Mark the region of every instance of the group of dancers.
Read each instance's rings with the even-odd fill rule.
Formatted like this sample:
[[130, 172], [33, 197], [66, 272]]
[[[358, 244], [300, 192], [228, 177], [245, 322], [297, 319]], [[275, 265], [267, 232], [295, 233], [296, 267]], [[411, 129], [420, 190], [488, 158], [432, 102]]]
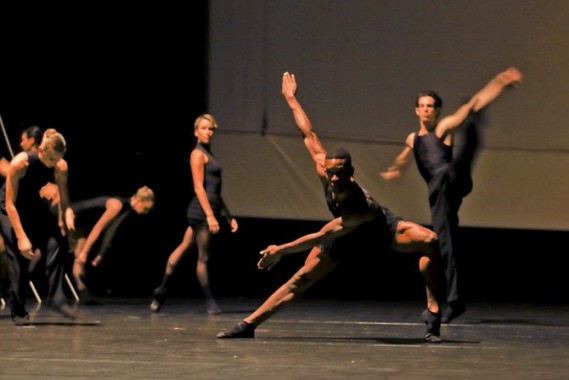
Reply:
[[[257, 327], [286, 305], [302, 296], [308, 289], [342, 262], [365, 259], [361, 252], [354, 251], [354, 242], [369, 241], [378, 253], [386, 250], [417, 255], [419, 270], [425, 281], [426, 307], [422, 314], [425, 329], [424, 340], [433, 343], [440, 342], [441, 323], [449, 323], [466, 311], [466, 305], [461, 292], [459, 266], [458, 212], [463, 199], [472, 191], [472, 167], [478, 148], [478, 133], [482, 110], [511, 86], [522, 82], [522, 73], [513, 66], [499, 73], [450, 115], [441, 118], [442, 100], [435, 91], [419, 92], [415, 109], [420, 128], [406, 138], [403, 151], [397, 156], [393, 165], [380, 173], [381, 178], [388, 180], [400, 177], [414, 155], [417, 168], [428, 186], [428, 200], [431, 212], [431, 229], [400, 217], [376, 201], [368, 191], [357, 183], [350, 153], [344, 149], [326, 150], [296, 95], [298, 85], [294, 74], [285, 72], [282, 77], [282, 94], [304, 139], [305, 146], [314, 163], [332, 219], [319, 230], [285, 243], [270, 245], [263, 249], [257, 267], [262, 270], [274, 267], [283, 255], [309, 251], [302, 267], [253, 312], [232, 328], [217, 334], [218, 339], [253, 338]], [[25, 307], [24, 279], [29, 261], [45, 254], [45, 271], [48, 281], [48, 304], [68, 318], [75, 318], [76, 314], [63, 289], [65, 246], [74, 251], [73, 277], [81, 299], [87, 304], [91, 299], [84, 278], [86, 265], [98, 266], [118, 226], [129, 213], [148, 214], [155, 204], [155, 193], [145, 185], [129, 198], [106, 196], [70, 203], [67, 180], [66, 143], [64, 137], [54, 129], [47, 129], [36, 148], [25, 148], [22, 135], [22, 151], [9, 162], [0, 162], [0, 169], [6, 180], [0, 191], [0, 221], [4, 246], [0, 245], [2, 274], [2, 294], [9, 302], [12, 319], [19, 325], [30, 320]], [[189, 162], [194, 194], [187, 208], [187, 226], [181, 242], [169, 255], [162, 280], [155, 289], [150, 307], [151, 312], [159, 313], [167, 299], [170, 281], [181, 258], [193, 248], [197, 248], [196, 274], [205, 298], [207, 314], [222, 313], [212, 294], [207, 267], [212, 236], [220, 232], [220, 223], [225, 221], [234, 233], [239, 226], [222, 198], [222, 168], [211, 151], [211, 141], [219, 124], [211, 114], [201, 114], [194, 122], [195, 147], [191, 150]], [[94, 208], [102, 209], [101, 215], [93, 227], [79, 226], [81, 212]], [[103, 239], [99, 251], [94, 254], [90, 251], [98, 239]], [[460, 146], [453, 143], [458, 139]]]

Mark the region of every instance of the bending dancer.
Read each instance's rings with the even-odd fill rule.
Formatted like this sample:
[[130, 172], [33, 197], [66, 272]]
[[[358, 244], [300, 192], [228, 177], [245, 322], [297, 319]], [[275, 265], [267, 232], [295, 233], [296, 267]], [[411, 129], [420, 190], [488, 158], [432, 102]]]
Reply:
[[261, 258], [257, 265], [259, 269], [270, 269], [277, 264], [283, 255], [310, 250], [303, 266], [285, 283], [270, 296], [259, 308], [230, 330], [218, 333], [217, 338], [253, 338], [256, 327], [268, 319], [286, 305], [302, 296], [306, 290], [331, 271], [343, 260], [361, 259], [361, 252], [352, 252], [354, 243], [363, 239], [372, 239], [379, 245], [378, 250], [393, 250], [407, 253], [416, 252], [420, 253], [419, 268], [426, 282], [427, 309], [421, 314], [426, 325], [425, 340], [429, 342], [440, 342], [440, 316], [436, 285], [437, 278], [436, 259], [438, 255], [436, 233], [413, 222], [404, 220], [394, 215], [386, 208], [378, 204], [365, 189], [359, 186], [355, 180], [350, 154], [345, 149], [327, 152], [313, 129], [310, 121], [295, 95], [297, 87], [295, 76], [285, 72], [282, 79], [282, 93], [292, 111], [296, 123], [303, 135], [305, 145], [316, 166], [316, 172], [321, 181], [328, 206], [334, 218], [319, 231], [305, 235], [293, 241], [279, 245], [270, 245], [261, 252]]
[[[43, 135], [43, 131], [39, 126], [33, 125], [23, 131], [20, 137], [20, 146], [23, 151], [37, 152], [39, 146], [42, 140]], [[51, 203], [52, 212], [60, 212], [59, 207], [59, 192], [56, 184], [52, 182], [49, 182], [42, 187], [40, 191], [40, 196]], [[33, 257], [28, 266], [28, 270], [31, 274], [41, 258], [41, 253], [39, 249], [36, 249]], [[60, 227], [63, 227], [63, 223], [60, 219]]]
[[[69, 203], [67, 179], [68, 175], [68, 164], [63, 158], [66, 150], [65, 138], [53, 128], [46, 130], [37, 152], [22, 152], [16, 155], [11, 162], [6, 181], [0, 192], [0, 220], [2, 233], [10, 261], [9, 273], [10, 281], [9, 297], [12, 318], [17, 323], [25, 323], [29, 316], [25, 308], [24, 278], [28, 272], [22, 269], [22, 257], [32, 259], [37, 249], [46, 255], [45, 268], [48, 281], [48, 304], [68, 318], [75, 318], [75, 311], [68, 304], [68, 300], [63, 287], [64, 277], [65, 251], [62, 247], [65, 243], [56, 215], [50, 210], [50, 203], [40, 195], [46, 184], [54, 180], [57, 186], [59, 199], [62, 210], [66, 210]], [[66, 227], [70, 230], [74, 229], [73, 220], [66, 219]]]
[[[70, 209], [74, 212], [70, 217], [76, 218], [75, 223], [76, 228], [74, 232], [69, 234], [70, 249], [74, 251], [75, 258], [72, 271], [79, 295], [80, 302], [86, 304], [96, 304], [90, 294], [84, 281], [85, 273], [85, 266], [91, 249], [100, 236], [104, 232], [101, 245], [96, 255], [91, 261], [91, 265], [96, 266], [100, 264], [118, 228], [124, 219], [133, 211], [138, 215], [145, 215], [153, 208], [155, 201], [155, 194], [148, 186], [143, 186], [131, 197], [120, 197], [102, 196], [72, 203]], [[93, 210], [103, 210], [102, 214], [88, 233], [85, 224], [85, 218], [80, 218]]]
[[[5, 298], [9, 298], [9, 290], [10, 284], [9, 275], [10, 259], [6, 250], [4, 240], [0, 233], [0, 297]], [[33, 152], [37, 152], [42, 139], [43, 133], [42, 129], [38, 126], [33, 125], [23, 130], [20, 136], [20, 146], [22, 151]], [[48, 200], [53, 204], [59, 202], [59, 197], [56, 183], [49, 182], [40, 189], [40, 196]], [[8, 174], [10, 167], [10, 161], [3, 157], [0, 160], [0, 175], [5, 178]], [[33, 272], [35, 266], [41, 258], [41, 254], [40, 250], [36, 248], [33, 256], [28, 266], [28, 272]]]
[[[480, 121], [480, 111], [494, 100], [509, 86], [521, 82], [522, 74], [515, 68], [510, 68], [495, 76], [478, 92], [452, 114], [439, 120], [443, 100], [433, 91], [420, 92], [417, 98], [415, 111], [419, 122], [419, 130], [408, 135], [403, 151], [397, 156], [393, 165], [380, 174], [386, 180], [400, 177], [414, 153], [417, 168], [427, 184], [432, 227], [438, 236], [446, 282], [446, 293], [447, 307], [443, 313], [442, 322], [447, 324], [466, 310], [465, 303], [461, 294], [457, 235], [459, 222], [458, 212], [464, 198], [471, 192], [473, 184], [471, 176], [472, 166], [478, 148], [478, 135], [477, 126]], [[460, 148], [453, 153], [453, 134], [463, 140]]]
[[193, 246], [197, 245], [198, 255], [196, 270], [197, 277], [206, 299], [207, 313], [212, 314], [218, 314], [222, 312], [218, 306], [211, 292], [207, 265], [209, 258], [210, 241], [212, 236], [220, 231], [219, 219], [223, 216], [227, 219], [233, 233], [238, 230], [238, 223], [231, 215], [221, 195], [222, 185], [222, 168], [210, 151], [210, 143], [218, 126], [214, 117], [209, 114], [202, 114], [195, 119], [194, 126], [194, 134], [197, 140], [197, 144], [190, 154], [190, 165], [195, 195], [190, 201], [187, 211], [188, 226], [186, 230], [182, 241], [169, 256], [162, 282], [154, 291], [154, 298], [150, 306], [152, 312], [159, 312], [167, 297], [168, 283], [179, 261]]

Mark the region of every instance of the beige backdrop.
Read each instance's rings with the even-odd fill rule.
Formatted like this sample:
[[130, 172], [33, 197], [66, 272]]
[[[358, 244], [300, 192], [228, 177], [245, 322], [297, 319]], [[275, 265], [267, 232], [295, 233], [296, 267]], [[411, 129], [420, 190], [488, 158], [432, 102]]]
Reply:
[[569, 0], [530, 1], [498, 0], [486, 1], [426, 0], [400, 1], [307, 0], [301, 1], [257, 0], [247, 1], [211, 0], [209, 74], [209, 108], [222, 125], [213, 148], [224, 166], [224, 196], [235, 215], [262, 217], [324, 220], [329, 218], [317, 179], [280, 92], [280, 79], [283, 71], [293, 71], [298, 77], [300, 99], [327, 147], [345, 147], [353, 152], [357, 180], [396, 213], [423, 223], [429, 222], [425, 187], [414, 167], [401, 182], [384, 183], [376, 174], [392, 162], [408, 133], [417, 128], [413, 107], [416, 92], [431, 88], [440, 93], [445, 102], [443, 114], [455, 109], [461, 98], [478, 90], [495, 74], [510, 65], [518, 66], [526, 74], [523, 85], [499, 98], [487, 111], [489, 126], [484, 129], [484, 145], [475, 168], [475, 190], [465, 201], [461, 213], [461, 223], [467, 226], [569, 230], [569, 208], [566, 195], [569, 188], [569, 106]]

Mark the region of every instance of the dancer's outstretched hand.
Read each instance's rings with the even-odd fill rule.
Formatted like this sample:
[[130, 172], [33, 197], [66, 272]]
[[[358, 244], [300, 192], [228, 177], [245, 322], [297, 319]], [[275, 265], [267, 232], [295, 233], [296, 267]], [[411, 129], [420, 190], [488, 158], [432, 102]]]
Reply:
[[282, 256], [279, 249], [278, 245], [270, 245], [265, 249], [259, 252], [261, 256], [262, 256], [257, 265], [259, 269], [263, 270], [265, 269], [269, 270], [273, 268], [280, 260]]

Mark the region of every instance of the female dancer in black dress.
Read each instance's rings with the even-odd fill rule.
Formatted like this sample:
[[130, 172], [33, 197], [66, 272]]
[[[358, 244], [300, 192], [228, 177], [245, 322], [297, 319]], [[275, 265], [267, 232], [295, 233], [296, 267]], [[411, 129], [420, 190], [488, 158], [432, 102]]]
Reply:
[[190, 165], [195, 195], [189, 203], [187, 214], [188, 225], [181, 243], [169, 256], [162, 282], [154, 291], [154, 298], [150, 306], [152, 312], [159, 312], [166, 299], [168, 282], [181, 258], [195, 245], [197, 245], [198, 255], [196, 270], [197, 277], [206, 299], [207, 310], [208, 314], [220, 314], [221, 310], [214, 300], [209, 284], [208, 267], [209, 252], [211, 236], [219, 232], [220, 228], [219, 221], [222, 216], [226, 218], [233, 232], [237, 231], [238, 227], [237, 221], [232, 217], [221, 196], [222, 184], [221, 176], [222, 170], [220, 165], [210, 151], [210, 143], [218, 124], [211, 114], [202, 114], [195, 119], [194, 126], [194, 133], [197, 143], [190, 156]]

